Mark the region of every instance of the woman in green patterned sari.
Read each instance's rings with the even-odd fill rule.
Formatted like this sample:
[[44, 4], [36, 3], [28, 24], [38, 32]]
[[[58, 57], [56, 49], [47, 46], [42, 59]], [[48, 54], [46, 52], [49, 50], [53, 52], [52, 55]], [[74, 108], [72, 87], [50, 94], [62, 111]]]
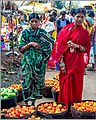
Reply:
[[51, 36], [50, 34], [49, 34], [44, 30], [38, 27], [39, 25], [39, 18], [38, 14], [35, 13], [31, 13], [33, 14], [30, 14], [29, 19], [30, 23], [30, 27], [22, 31], [22, 33], [20, 41], [19, 48], [20, 52], [24, 54], [22, 61], [22, 81], [23, 93], [23, 97], [26, 104], [29, 101], [31, 101], [33, 105], [34, 104], [36, 99], [41, 99], [42, 97], [42, 91], [44, 86], [45, 74], [46, 66], [47, 62], [52, 50], [54, 44], [54, 40]]

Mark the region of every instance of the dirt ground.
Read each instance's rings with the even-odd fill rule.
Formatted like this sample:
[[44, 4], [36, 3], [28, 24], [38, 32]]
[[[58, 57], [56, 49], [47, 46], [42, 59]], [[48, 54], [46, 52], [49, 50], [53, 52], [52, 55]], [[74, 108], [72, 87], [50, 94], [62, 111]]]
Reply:
[[14, 62], [13, 59], [13, 55], [11, 54], [7, 56], [6, 53], [7, 52], [1, 52], [1, 87], [7, 87], [12, 84], [15, 83], [20, 83], [21, 75], [21, 65], [20, 67], [21, 63], [22, 56], [20, 53], [20, 56], [16, 56], [15, 54], [14, 58]]

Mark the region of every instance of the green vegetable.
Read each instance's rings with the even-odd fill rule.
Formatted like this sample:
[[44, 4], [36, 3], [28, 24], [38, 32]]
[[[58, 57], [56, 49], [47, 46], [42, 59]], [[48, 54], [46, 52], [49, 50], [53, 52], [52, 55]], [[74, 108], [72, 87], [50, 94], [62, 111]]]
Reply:
[[2, 97], [7, 96], [7, 93], [2, 92], [1, 95]]
[[8, 91], [8, 93], [12, 93], [13, 92], [10, 88]]
[[4, 99], [8, 99], [8, 96], [4, 96]]
[[16, 93], [11, 93], [12, 98], [14, 96], [16, 96]]

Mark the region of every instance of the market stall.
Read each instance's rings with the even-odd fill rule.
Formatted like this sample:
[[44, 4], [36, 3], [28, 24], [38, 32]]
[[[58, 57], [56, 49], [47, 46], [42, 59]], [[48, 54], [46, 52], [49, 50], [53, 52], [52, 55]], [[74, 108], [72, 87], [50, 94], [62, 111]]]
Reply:
[[51, 3], [42, 4], [42, 3], [33, 2], [28, 5], [19, 7], [18, 9], [24, 12], [29, 12], [27, 13], [34, 12], [40, 13], [46, 11], [44, 10], [48, 10], [53, 9], [51, 7]]

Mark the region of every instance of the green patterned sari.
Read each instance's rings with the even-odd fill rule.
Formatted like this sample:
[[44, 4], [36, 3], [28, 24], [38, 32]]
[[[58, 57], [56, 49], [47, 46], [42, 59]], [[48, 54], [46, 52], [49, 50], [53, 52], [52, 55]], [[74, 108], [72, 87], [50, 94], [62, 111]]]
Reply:
[[23, 96], [24, 100], [32, 99], [30, 100], [35, 101], [35, 99], [43, 98], [42, 97], [42, 90], [44, 86], [45, 74], [46, 65], [50, 54], [51, 54], [52, 48], [53, 48], [54, 40], [46, 31], [40, 28], [38, 28], [35, 32], [31, 27], [27, 29], [26, 29], [23, 31], [22, 32], [21, 38], [20, 40], [19, 49], [27, 44], [31, 42], [36, 42], [42, 47], [38, 50], [37, 50], [33, 47], [31, 47], [27, 50], [24, 52], [24, 56], [22, 60], [22, 82], [23, 92]]

